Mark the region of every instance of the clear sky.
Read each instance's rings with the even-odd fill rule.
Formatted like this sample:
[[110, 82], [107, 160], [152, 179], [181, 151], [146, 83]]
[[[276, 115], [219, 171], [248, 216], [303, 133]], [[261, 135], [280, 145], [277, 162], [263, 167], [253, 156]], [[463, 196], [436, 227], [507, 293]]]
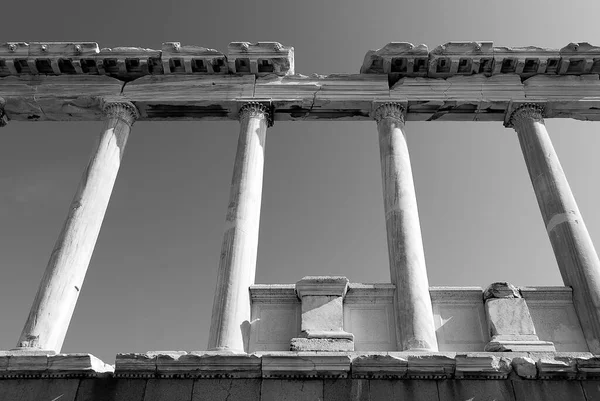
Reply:
[[[89, 352], [112, 364], [116, 352], [143, 352], [151, 350], [204, 350], [207, 344], [213, 295], [239, 125], [234, 122], [139, 122], [134, 125], [102, 229], [62, 352]], [[215, 48], [226, 53], [229, 41], [276, 41], [295, 48], [296, 73], [358, 73], [365, 53], [395, 40], [428, 45], [430, 49], [449, 41], [493, 41], [497, 46], [545, 46], [558, 49], [572, 42], [588, 41], [600, 46], [600, 1], [450, 1], [334, 0], [209, 2], [182, 0], [174, 2], [143, 1], [39, 1], [31, 2], [9, 1], [3, 4], [0, 41], [97, 41], [101, 47], [135, 46], [159, 49], [162, 42], [173, 41]], [[408, 122], [406, 128], [415, 181], [430, 285], [485, 286], [495, 281], [509, 281], [517, 285], [562, 285], [514, 130], [495, 123]], [[256, 283], [293, 283], [307, 275], [345, 275], [353, 282], [389, 282], [389, 277], [376, 122], [278, 122], [268, 131]], [[83, 123], [13, 122], [0, 131], [0, 350], [15, 347], [67, 210], [102, 124], [98, 122]], [[600, 244], [600, 157], [600, 123], [547, 119], [549, 131], [594, 242]]]

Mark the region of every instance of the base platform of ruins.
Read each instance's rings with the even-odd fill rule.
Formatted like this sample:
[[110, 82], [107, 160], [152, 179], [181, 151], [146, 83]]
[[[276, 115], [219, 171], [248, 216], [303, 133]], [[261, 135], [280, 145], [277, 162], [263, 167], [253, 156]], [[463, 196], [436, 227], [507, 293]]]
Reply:
[[[600, 262], [545, 126], [545, 118], [569, 118], [587, 121], [600, 121], [600, 47], [574, 42], [560, 49], [496, 47], [490, 42], [452, 42], [432, 49], [398, 41], [368, 52], [356, 73], [306, 76], [294, 72], [294, 49], [275, 42], [231, 42], [227, 54], [211, 49], [168, 41], [158, 50], [128, 47], [102, 49], [95, 43], [9, 42], [0, 45], [0, 126], [8, 130], [13, 123], [55, 121], [102, 121], [103, 127], [56, 243], [16, 348], [0, 351], [0, 400], [12, 401], [307, 400], [566, 400], [583, 401], [600, 400]], [[207, 350], [195, 351], [150, 351], [144, 354], [118, 354], [110, 365], [89, 354], [61, 354], [61, 349], [82, 286], [130, 132], [137, 120], [238, 120], [240, 133], [227, 212]], [[564, 284], [556, 287], [519, 287], [507, 282], [490, 283], [488, 287], [429, 287], [407, 141], [407, 121], [499, 122], [516, 133]], [[373, 140], [379, 140], [391, 280], [386, 283], [352, 283], [344, 276], [306, 276], [291, 284], [263, 285], [254, 283], [267, 129], [279, 121], [373, 120]]]

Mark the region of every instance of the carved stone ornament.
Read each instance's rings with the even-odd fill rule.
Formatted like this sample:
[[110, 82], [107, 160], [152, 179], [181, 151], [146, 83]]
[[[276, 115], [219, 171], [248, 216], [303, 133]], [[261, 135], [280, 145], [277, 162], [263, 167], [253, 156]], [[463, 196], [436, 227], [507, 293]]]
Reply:
[[122, 120], [130, 126], [139, 118], [139, 113], [136, 107], [132, 103], [128, 102], [112, 102], [105, 104], [102, 111], [105, 118], [116, 118]]
[[543, 115], [544, 111], [544, 106], [539, 104], [533, 103], [526, 103], [521, 105], [513, 111], [508, 122], [507, 127], [510, 127], [514, 128], [527, 121], [532, 120], [536, 122], [544, 123]]
[[243, 105], [240, 109], [239, 114], [239, 118], [240, 122], [243, 118], [257, 117], [266, 119], [268, 128], [273, 126], [273, 113], [271, 108], [261, 103], [255, 102], [248, 102]]
[[377, 107], [373, 114], [374, 118], [378, 124], [385, 118], [391, 118], [403, 124], [405, 123], [405, 116], [404, 118], [405, 109], [400, 103], [388, 102], [389, 103], [384, 103]]

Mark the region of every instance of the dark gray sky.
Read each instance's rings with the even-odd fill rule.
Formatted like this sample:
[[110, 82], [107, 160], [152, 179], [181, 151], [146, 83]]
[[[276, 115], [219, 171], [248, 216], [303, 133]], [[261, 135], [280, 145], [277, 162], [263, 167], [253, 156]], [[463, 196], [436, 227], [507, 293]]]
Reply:
[[[116, 352], [144, 352], [150, 350], [201, 350], [206, 348], [217, 266], [238, 133], [238, 122], [207, 122], [135, 123], [100, 236], [62, 352], [89, 352], [112, 364]], [[136, 46], [158, 49], [165, 40], [226, 50], [230, 41], [276, 41], [295, 48], [296, 73], [358, 73], [365, 53], [395, 40], [435, 46], [453, 40], [494, 41], [495, 45], [563, 47], [570, 42], [586, 41], [600, 45], [599, 1], [396, 1], [337, 0], [208, 2], [181, 0], [176, 2], [107, 0], [102, 2], [61, 1], [9, 2], [3, 5], [0, 41], [97, 41], [101, 47]], [[430, 285], [485, 286], [495, 281], [509, 281], [517, 285], [561, 285], [561, 281], [514, 132], [498, 123], [408, 122], [407, 131], [420, 214]], [[256, 283], [294, 283], [305, 275], [324, 274], [346, 275], [352, 282], [389, 282], [376, 126], [374, 122], [278, 122], [268, 133], [257, 276]], [[94, 141], [101, 131], [102, 123], [11, 123], [0, 132], [0, 349], [14, 348]], [[600, 243], [599, 176], [600, 124], [548, 119], [547, 126], [594, 242]]]

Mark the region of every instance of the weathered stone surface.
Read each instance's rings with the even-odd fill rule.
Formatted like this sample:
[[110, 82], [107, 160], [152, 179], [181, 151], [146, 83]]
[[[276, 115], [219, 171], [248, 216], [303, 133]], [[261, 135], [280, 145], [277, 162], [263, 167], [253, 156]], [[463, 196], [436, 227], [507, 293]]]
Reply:
[[507, 282], [497, 282], [491, 284], [484, 292], [483, 297], [485, 301], [492, 298], [522, 298], [521, 294], [518, 288], [511, 284]]
[[438, 390], [436, 381], [430, 380], [372, 380], [370, 383], [370, 400], [376, 401], [391, 400], [410, 400], [421, 401], [438, 400]]
[[369, 380], [353, 379], [323, 379], [323, 400], [330, 401], [345, 401], [349, 400], [358, 401], [371, 401], [370, 394], [370, 385]]
[[408, 355], [408, 364], [407, 377], [415, 379], [441, 379], [453, 377], [456, 365], [455, 354], [449, 353], [425, 353], [421, 354]]
[[307, 401], [322, 400], [324, 389], [322, 380], [290, 380], [266, 379], [262, 381], [261, 396], [261, 401]]
[[455, 377], [458, 378], [504, 379], [507, 377], [511, 370], [510, 360], [485, 353], [471, 353], [469, 354], [456, 355]]
[[580, 401], [586, 401], [580, 382], [576, 381], [556, 381], [544, 380], [539, 381], [525, 380], [521, 381], [511, 381], [517, 401], [538, 401], [557, 400]]
[[586, 381], [582, 381], [581, 383], [585, 396], [586, 401], [600, 401], [600, 381], [594, 380], [590, 380]]
[[352, 360], [352, 378], [387, 379], [396, 379], [405, 377], [408, 369], [408, 360], [399, 356], [387, 355], [361, 355]]
[[161, 401], [165, 400], [174, 401], [189, 401], [192, 399], [193, 379], [149, 379], [146, 386], [144, 398], [144, 401]]
[[577, 364], [575, 358], [555, 358], [551, 356], [547, 356], [541, 358], [536, 361], [536, 365], [538, 370], [539, 379], [574, 379], [577, 375]]
[[3, 401], [35, 401], [46, 400], [75, 401], [76, 394], [79, 386], [79, 379], [13, 379], [9, 380], [0, 380], [0, 399]]
[[316, 338], [292, 338], [290, 345], [290, 351], [345, 351], [349, 352], [354, 351], [354, 341], [346, 339]]
[[257, 355], [237, 354], [231, 354], [220, 352], [191, 352], [172, 361], [169, 366], [162, 365], [161, 369], [166, 368], [168, 370], [160, 370], [165, 374], [183, 377], [222, 378], [256, 378], [261, 377], [261, 360]]
[[519, 398], [515, 399], [511, 385], [512, 381], [506, 380], [442, 380], [437, 382], [439, 393], [439, 400], [457, 400], [497, 401], [528, 401], [528, 398]]
[[243, 401], [250, 401], [261, 400], [260, 394], [261, 388], [261, 379], [197, 379], [194, 383], [192, 401], [226, 401], [230, 400]]
[[296, 377], [346, 378], [350, 370], [351, 360], [350, 356], [346, 353], [327, 353], [306, 352], [295, 355], [266, 355], [262, 356], [262, 372], [263, 378]]
[[115, 364], [115, 375], [119, 377], [153, 377], [156, 373], [156, 364], [157, 356], [155, 355], [131, 353], [120, 353], [116, 355]]
[[103, 362], [101, 360], [90, 354], [84, 354], [62, 354], [52, 355], [48, 357], [48, 375], [77, 375], [100, 374], [110, 372], [114, 372], [114, 367]]
[[536, 333], [525, 299], [521, 298], [514, 298], [511, 294], [507, 297], [499, 298], [490, 298], [485, 301], [485, 308], [492, 340], [486, 345], [485, 350], [493, 352], [522, 351], [555, 351], [554, 345], [550, 342], [544, 341], [540, 341]]
[[579, 377], [590, 378], [596, 378], [600, 377], [600, 356], [594, 356], [587, 358], [578, 358], [576, 359], [578, 374]]
[[529, 379], [535, 379], [537, 376], [537, 369], [536, 362], [532, 358], [524, 357], [516, 357], [511, 360], [511, 365], [513, 370], [521, 377]]

